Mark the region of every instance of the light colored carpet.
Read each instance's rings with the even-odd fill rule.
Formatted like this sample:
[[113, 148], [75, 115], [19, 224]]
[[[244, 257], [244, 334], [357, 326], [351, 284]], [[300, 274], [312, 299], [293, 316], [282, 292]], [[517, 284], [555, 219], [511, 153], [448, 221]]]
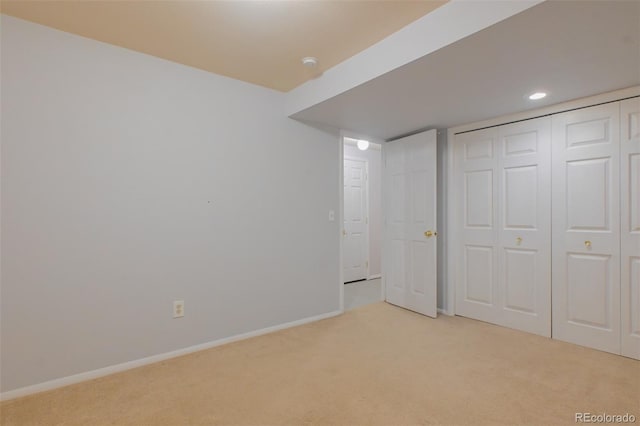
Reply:
[[433, 320], [381, 302], [353, 310], [341, 316], [204, 351], [53, 391], [3, 403], [1, 407], [2, 425], [373, 425], [547, 425], [574, 424], [574, 412], [621, 414], [631, 412], [640, 423], [640, 362], [585, 348], [463, 318], [442, 316]]

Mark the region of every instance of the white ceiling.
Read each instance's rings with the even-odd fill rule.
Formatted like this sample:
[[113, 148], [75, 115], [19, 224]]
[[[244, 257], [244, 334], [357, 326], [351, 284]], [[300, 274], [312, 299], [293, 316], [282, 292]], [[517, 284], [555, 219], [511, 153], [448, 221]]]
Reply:
[[[294, 115], [298, 119], [344, 129], [387, 140], [427, 128], [445, 128], [513, 113], [640, 84], [640, 1], [604, 1], [547, 1], [521, 13]], [[525, 97], [540, 88], [551, 93], [546, 99], [534, 103]]]

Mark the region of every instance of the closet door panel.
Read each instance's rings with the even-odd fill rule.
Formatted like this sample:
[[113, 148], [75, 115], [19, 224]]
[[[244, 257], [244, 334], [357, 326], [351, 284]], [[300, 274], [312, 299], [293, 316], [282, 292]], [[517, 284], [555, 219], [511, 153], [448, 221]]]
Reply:
[[497, 129], [493, 128], [457, 135], [454, 154], [456, 175], [455, 187], [458, 207], [455, 219], [458, 225], [459, 233], [457, 244], [459, 260], [456, 273], [456, 314], [501, 325], [497, 283], [498, 259], [496, 248], [498, 242], [497, 223], [497, 207], [498, 199], [496, 195], [498, 188], [496, 142], [497, 144]]
[[619, 103], [611, 103], [555, 115], [552, 119], [553, 145], [552, 162], [553, 242], [553, 337], [562, 340], [614, 353], [620, 353], [620, 269], [619, 152]]
[[479, 303], [485, 305], [490, 308], [494, 303], [494, 288], [493, 284], [494, 256], [492, 247], [468, 244], [464, 245], [464, 296], [465, 302]]
[[626, 356], [640, 359], [640, 98], [633, 98], [621, 102], [621, 207], [621, 322], [622, 344], [621, 353]]
[[503, 126], [456, 135], [455, 162], [459, 211], [457, 219], [460, 228], [459, 255], [460, 261], [457, 274], [456, 312], [460, 315], [547, 336], [551, 335], [550, 278], [550, 145], [551, 123], [550, 118], [541, 118]]
[[611, 275], [616, 265], [611, 265], [611, 256], [570, 253], [567, 256], [567, 293], [568, 321], [573, 324], [580, 324], [605, 330], [611, 329], [611, 322], [614, 317], [610, 311], [611, 303], [611, 290], [614, 286]]
[[484, 229], [490, 231], [493, 227], [493, 183], [494, 175], [493, 170], [473, 170], [464, 173], [464, 193], [465, 197], [464, 216], [464, 224], [466, 229], [473, 230], [480, 230]]
[[498, 129], [500, 206], [499, 213], [499, 267], [498, 286], [502, 323], [506, 326], [550, 337], [551, 333], [551, 275], [550, 208], [550, 156], [551, 118], [545, 117], [502, 126]]

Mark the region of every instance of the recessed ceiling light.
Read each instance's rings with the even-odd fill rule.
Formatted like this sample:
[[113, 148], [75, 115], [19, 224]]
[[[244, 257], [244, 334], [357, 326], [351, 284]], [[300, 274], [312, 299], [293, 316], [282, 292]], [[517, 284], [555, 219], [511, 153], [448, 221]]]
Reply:
[[536, 92], [532, 94], [529, 97], [530, 100], [539, 100], [545, 98], [547, 95], [547, 93], [543, 92]]
[[365, 140], [359, 140], [358, 139], [357, 144], [358, 149], [363, 150], [361, 151], [367, 150], [369, 146], [369, 142]]
[[317, 58], [313, 57], [304, 57], [303, 59], [302, 57], [302, 62], [305, 67], [312, 68], [316, 67], [318, 62]]

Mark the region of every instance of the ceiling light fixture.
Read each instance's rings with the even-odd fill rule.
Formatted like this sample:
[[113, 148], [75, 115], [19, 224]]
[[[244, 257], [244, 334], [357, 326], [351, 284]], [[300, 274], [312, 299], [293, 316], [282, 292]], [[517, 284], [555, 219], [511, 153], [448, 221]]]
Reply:
[[529, 97], [530, 100], [539, 100], [545, 98], [547, 95], [547, 93], [543, 92], [536, 92], [532, 94]]
[[303, 65], [308, 68], [312, 68], [316, 67], [318, 62], [317, 58], [313, 57], [303, 57], [302, 60]]
[[363, 150], [361, 151], [367, 150], [369, 146], [369, 142], [365, 140], [359, 140], [358, 139], [357, 144], [358, 149]]

